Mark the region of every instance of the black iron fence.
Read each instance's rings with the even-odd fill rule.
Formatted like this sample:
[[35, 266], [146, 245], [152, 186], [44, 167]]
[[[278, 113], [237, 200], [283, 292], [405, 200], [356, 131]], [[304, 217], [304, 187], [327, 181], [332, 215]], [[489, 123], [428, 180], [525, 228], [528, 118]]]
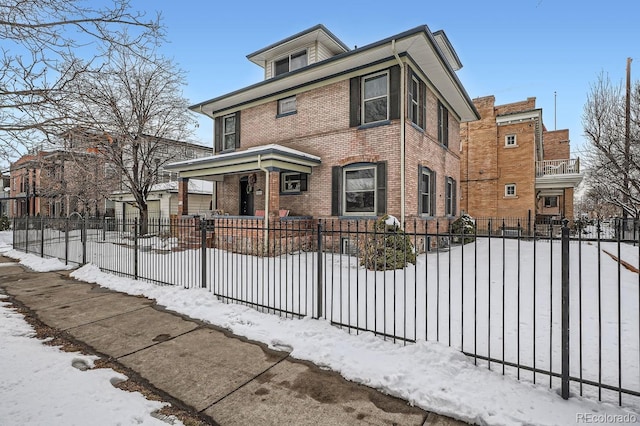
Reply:
[[565, 399], [572, 393], [617, 403], [640, 406], [640, 248], [637, 222], [620, 220], [598, 221], [575, 220], [559, 225], [492, 219], [476, 220], [466, 224], [417, 220], [406, 223], [402, 231], [390, 220], [386, 223], [369, 220], [320, 220], [308, 218], [272, 218], [266, 223], [261, 217], [226, 217], [214, 218], [157, 219], [143, 236], [139, 220], [15, 219], [13, 224], [15, 248], [42, 256], [57, 257], [70, 264], [93, 263], [105, 271], [165, 285], [207, 288], [222, 301], [239, 303], [282, 316], [324, 318], [351, 333], [369, 332], [405, 345], [420, 340], [437, 341], [459, 349], [479, 364], [517, 378], [558, 388]]

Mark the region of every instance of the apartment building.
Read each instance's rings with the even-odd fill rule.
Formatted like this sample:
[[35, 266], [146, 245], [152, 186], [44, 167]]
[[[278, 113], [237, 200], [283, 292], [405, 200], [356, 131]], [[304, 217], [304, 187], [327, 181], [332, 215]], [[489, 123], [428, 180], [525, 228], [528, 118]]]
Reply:
[[579, 158], [571, 158], [569, 133], [567, 129], [549, 131], [544, 127], [541, 108], [536, 108], [535, 98], [531, 97], [523, 101], [495, 106], [495, 96], [487, 96], [472, 100], [481, 117], [480, 121], [461, 124], [461, 209], [473, 217], [500, 218], [520, 218], [525, 223], [553, 223], [573, 216], [573, 197], [575, 189], [582, 179]]
[[[191, 109], [214, 119], [214, 156], [175, 163], [166, 168], [180, 172], [183, 185], [193, 178], [212, 180], [215, 184], [214, 209], [233, 216], [277, 216], [282, 210], [293, 216], [347, 218], [372, 218], [388, 213], [401, 219], [452, 219], [459, 213], [460, 124], [481, 117], [455, 73], [463, 66], [444, 32], [432, 32], [424, 25], [352, 50], [321, 24], [251, 53], [246, 57], [265, 71], [263, 81], [194, 105]], [[188, 200], [181, 200], [181, 214], [190, 214]]]

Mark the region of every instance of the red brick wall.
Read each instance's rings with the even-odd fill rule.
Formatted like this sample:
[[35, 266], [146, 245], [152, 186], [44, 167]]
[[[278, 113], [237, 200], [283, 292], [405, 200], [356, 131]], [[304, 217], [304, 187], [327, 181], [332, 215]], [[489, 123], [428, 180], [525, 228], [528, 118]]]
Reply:
[[[332, 166], [349, 164], [363, 161], [370, 162], [387, 161], [387, 212], [398, 217], [401, 211], [400, 146], [400, 120], [392, 120], [390, 124], [360, 130], [349, 127], [349, 79], [297, 94], [297, 113], [278, 118], [276, 100], [241, 111], [241, 149], [274, 143], [319, 156], [322, 162], [320, 166], [314, 167], [308, 179], [309, 190], [298, 195], [280, 195], [280, 209], [290, 210], [292, 215], [310, 215], [316, 217], [331, 217], [332, 177]], [[444, 214], [444, 176], [451, 176], [460, 184], [459, 149], [460, 128], [452, 113], [449, 119], [449, 150], [437, 143], [436, 113], [437, 97], [428, 91], [426, 131], [422, 132], [406, 124], [406, 217], [417, 214], [417, 164], [427, 165], [438, 173], [438, 214]], [[239, 202], [237, 198], [239, 176], [226, 176], [218, 191], [218, 206], [231, 214], [237, 214]], [[255, 195], [254, 201], [256, 209], [264, 209], [264, 196]], [[256, 188], [264, 189], [264, 173], [259, 173]]]

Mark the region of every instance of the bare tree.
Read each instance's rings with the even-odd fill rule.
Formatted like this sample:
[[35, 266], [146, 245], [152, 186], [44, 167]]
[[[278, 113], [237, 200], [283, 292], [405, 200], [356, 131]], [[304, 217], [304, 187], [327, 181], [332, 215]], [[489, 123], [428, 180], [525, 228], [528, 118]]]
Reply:
[[125, 49], [135, 52], [137, 46], [155, 42], [162, 37], [158, 16], [148, 20], [143, 13], [131, 11], [129, 0], [112, 0], [101, 6], [90, 6], [88, 2], [80, 0], [20, 0], [0, 3], [0, 100], [0, 159], [14, 158], [27, 148], [44, 137], [58, 133], [71, 121], [59, 104], [69, 96], [70, 83], [88, 70], [101, 67], [114, 48]]
[[630, 107], [629, 116], [630, 131], [628, 141], [625, 134], [626, 118], [625, 104], [626, 94], [623, 84], [613, 85], [607, 75], [601, 74], [596, 82], [591, 86], [583, 112], [583, 123], [588, 152], [586, 156], [588, 167], [586, 179], [590, 194], [598, 198], [601, 202], [616, 206], [626, 215], [636, 218], [640, 215], [640, 82], [634, 82], [630, 92]]
[[83, 77], [74, 81], [74, 91], [78, 95], [67, 105], [75, 123], [95, 132], [95, 145], [106, 161], [116, 167], [121, 173], [124, 188], [131, 192], [140, 212], [141, 232], [145, 234], [148, 218], [148, 196], [154, 184], [158, 182], [158, 176], [167, 163], [183, 158], [177, 147], [184, 145], [181, 141], [191, 137], [195, 121], [188, 109], [188, 101], [181, 95], [185, 76], [172, 61], [157, 55], [153, 49], [139, 50], [138, 55], [132, 55], [125, 49], [117, 49], [112, 52], [110, 62], [99, 70], [91, 73], [83, 73]]

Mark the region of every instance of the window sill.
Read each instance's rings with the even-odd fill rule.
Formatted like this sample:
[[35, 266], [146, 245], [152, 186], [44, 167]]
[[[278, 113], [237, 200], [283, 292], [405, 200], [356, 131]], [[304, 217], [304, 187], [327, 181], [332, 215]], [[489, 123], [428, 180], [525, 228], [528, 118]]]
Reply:
[[293, 111], [285, 113], [278, 114], [277, 113], [276, 118], [279, 118], [293, 115], [297, 114], [297, 110], [295, 111]]
[[415, 123], [411, 121], [410, 120], [410, 125], [416, 130], [422, 133], [425, 133], [425, 130], [421, 127]]
[[357, 129], [360, 130], [383, 126], [391, 124], [391, 120], [385, 120], [383, 121], [376, 122], [372, 123], [368, 123], [363, 125], [358, 126]]
[[364, 214], [360, 214], [362, 215], [342, 215], [338, 216], [339, 221], [340, 220], [366, 220], [377, 219], [378, 217], [377, 215], [373, 214], [368, 215]]
[[516, 199], [520, 198], [516, 195], [512, 195], [508, 196], [503, 196], [503, 199]]
[[286, 192], [280, 191], [279, 195], [283, 196], [290, 195], [299, 195], [303, 192], [301, 191], [288, 191]]
[[505, 145], [505, 148], [509, 149], [510, 148], [516, 148], [520, 146], [516, 144], [514, 145]]

